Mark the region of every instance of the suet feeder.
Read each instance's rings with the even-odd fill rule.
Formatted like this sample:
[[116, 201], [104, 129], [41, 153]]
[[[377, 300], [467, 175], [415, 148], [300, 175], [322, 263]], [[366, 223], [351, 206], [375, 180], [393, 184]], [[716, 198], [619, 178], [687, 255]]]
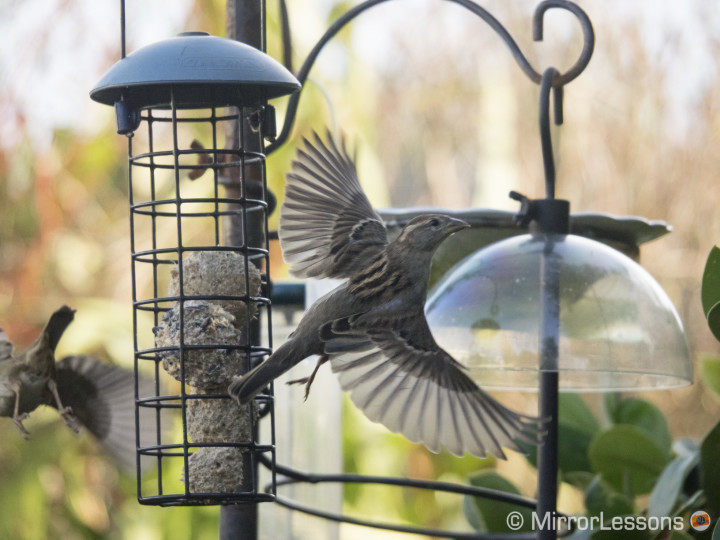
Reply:
[[274, 463], [274, 434], [271, 429], [268, 440], [259, 440], [257, 425], [259, 417], [273, 416], [272, 396], [261, 394], [251, 406], [243, 409], [228, 397], [226, 389], [233, 376], [244, 372], [270, 352], [271, 341], [261, 347], [260, 335], [270, 340], [269, 269], [267, 219], [273, 204], [266, 186], [264, 138], [273, 136], [274, 116], [267, 100], [297, 91], [299, 83], [283, 66], [259, 50], [237, 41], [191, 32], [138, 49], [113, 65], [89, 94], [93, 100], [116, 107], [117, 132], [128, 137], [130, 223], [136, 371], [154, 373], [156, 383], [153, 395], [136, 395], [137, 408], [155, 410], [155, 415], [138, 415], [138, 422], [151, 417], [157, 434], [152, 445], [138, 443], [138, 472], [149, 463], [157, 470], [157, 479], [149, 481], [138, 474], [138, 496], [140, 503], [167, 505], [224, 504], [272, 499], [275, 494], [259, 492], [256, 466], [261, 455]]

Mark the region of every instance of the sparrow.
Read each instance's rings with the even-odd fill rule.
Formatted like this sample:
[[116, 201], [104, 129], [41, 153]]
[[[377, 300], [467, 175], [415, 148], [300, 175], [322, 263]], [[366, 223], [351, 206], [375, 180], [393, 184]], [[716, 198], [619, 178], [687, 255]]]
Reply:
[[[13, 356], [13, 346], [5, 333], [0, 328], [0, 416], [10, 417], [25, 438], [30, 436], [22, 422], [40, 405], [49, 405], [56, 408], [69, 428], [78, 433], [83, 425], [99, 440], [105, 449], [125, 468], [130, 469], [136, 466], [135, 420], [135, 386], [133, 372], [103, 363], [93, 357], [85, 355], [68, 356], [56, 362], [54, 354], [60, 338], [74, 318], [75, 311], [64, 305], [53, 313], [40, 335], [26, 351], [17, 356]], [[150, 382], [143, 378], [139, 380], [139, 388], [148, 388]]]
[[543, 424], [536, 418], [513, 412], [486, 393], [467, 375], [467, 369], [436, 344], [424, 314], [431, 260], [437, 247], [449, 236], [470, 226], [464, 221], [439, 214], [421, 215], [410, 220], [395, 240], [389, 242], [386, 227], [360, 186], [354, 159], [349, 156], [343, 138], [338, 144], [328, 132], [325, 144], [315, 132], [313, 143], [305, 139], [305, 150], [300, 150], [287, 177], [285, 199], [281, 208], [279, 235], [282, 252], [292, 274], [302, 278], [340, 278], [345, 282], [316, 301], [303, 316], [293, 334], [263, 362], [231, 383], [227, 392], [241, 404], [247, 404], [273, 380], [313, 354], [319, 357], [311, 376], [291, 382], [306, 384], [306, 396], [319, 367], [328, 361], [341, 386], [370, 420], [380, 423], [437, 453], [443, 445], [454, 455], [484, 457], [489, 454], [505, 459], [503, 447], [521, 451], [516, 441], [539, 445]]

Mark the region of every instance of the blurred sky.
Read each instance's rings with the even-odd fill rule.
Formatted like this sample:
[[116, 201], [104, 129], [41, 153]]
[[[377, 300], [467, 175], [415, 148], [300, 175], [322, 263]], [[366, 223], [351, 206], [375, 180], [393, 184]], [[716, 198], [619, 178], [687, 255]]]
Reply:
[[[578, 0], [577, 4], [586, 11], [597, 30], [607, 26], [635, 28], [640, 36], [648, 61], [666, 72], [665, 91], [671, 106], [665, 111], [672, 136], [682, 140], [693, 122], [692, 110], [718, 75], [718, 39], [720, 32], [720, 12], [717, 2], [702, 0], [652, 0], [638, 1], [616, 0]], [[489, 36], [487, 54], [496, 56], [500, 63], [514, 63], [500, 41], [480, 19], [458, 6], [445, 7], [446, 2], [434, 0], [397, 0], [357, 20], [353, 40], [358, 54], [366, 61], [382, 69], [403, 69], [392, 49], [398, 34], [415, 35], [414, 44], [422, 50], [437, 47], [439, 43], [462, 54], [464, 43], [452, 42], [466, 39], [468, 34], [460, 29], [468, 26], [476, 29], [478, 40]], [[563, 10], [551, 9], [545, 15], [545, 41], [550, 45], [557, 43], [570, 43], [572, 36], [578, 32], [579, 25], [572, 15]], [[536, 2], [516, 1], [478, 1], [504, 23], [510, 10], [517, 14], [527, 13], [527, 33], [531, 30], [530, 21]], [[524, 51], [538, 72], [558, 61], [557, 51], [540, 43]], [[601, 31], [596, 34], [595, 56], [600, 56], [604, 47], [610, 46], [602, 39], [608, 35]], [[605, 80], [606, 85], [620, 84], [624, 81]], [[598, 98], [604, 93], [603, 88], [597, 87]], [[512, 35], [519, 42], [525, 35]], [[592, 59], [587, 74], [594, 68]]]
[[[11, 147], [18, 143], [24, 128], [38, 149], [45, 149], [51, 142], [53, 128], [74, 128], [86, 133], [95, 131], [99, 106], [90, 100], [88, 93], [104, 72], [120, 55], [120, 2], [116, 0], [0, 0], [0, 108], [0, 146]], [[127, 4], [128, 51], [180, 32], [193, 0], [145, 0], [141, 2], [129, 0]]]
[[[119, 54], [120, 30], [118, 0], [0, 0], [0, 147], [13, 147], [21, 140], [24, 129], [37, 149], [47, 148], [51, 140], [53, 127], [68, 127], [91, 134], [101, 107], [88, 99], [88, 92]], [[700, 0], [670, 1], [587, 0], [579, 2], [596, 24], [628, 24], [638, 29], [649, 62], [661, 66], [668, 75], [665, 79], [665, 92], [672, 99], [667, 111], [668, 129], [675, 138], [683, 139], [693, 122], [692, 109], [717, 76], [718, 37], [720, 33], [720, 13], [715, 2]], [[445, 7], [441, 0], [395, 0], [360, 17], [353, 27], [353, 44], [359, 59], [379, 70], [402, 69], [402, 55], [392, 48], [398, 35], [411, 35], [418, 48], [443, 46], [462, 54], [462, 43], [452, 43], [467, 36], [462, 27], [477, 28], [479, 39], [495, 39], [491, 54], [497, 56], [500, 62], [512, 63], [488, 28], [474, 16], [456, 6]], [[127, 0], [128, 51], [186, 30], [196, 29], [186, 20], [193, 0]], [[326, 26], [327, 15], [335, 2], [331, 0], [291, 0], [289, 4], [297, 49], [303, 57]], [[546, 27], [546, 40], [565, 42], [578, 26], [571, 16], [558, 10], [550, 10]], [[536, 3], [525, 0], [504, 1], [490, 0], [481, 3], [501, 20], [509, 10], [530, 15]], [[342, 76], [347, 59], [332, 43], [323, 54], [318, 68], [328, 75]], [[276, 3], [271, 1], [267, 9], [277, 9]], [[596, 50], [603, 48], [603, 41], [597, 41]], [[538, 51], [528, 51], [531, 59]], [[621, 81], [606, 81], [610, 86]]]

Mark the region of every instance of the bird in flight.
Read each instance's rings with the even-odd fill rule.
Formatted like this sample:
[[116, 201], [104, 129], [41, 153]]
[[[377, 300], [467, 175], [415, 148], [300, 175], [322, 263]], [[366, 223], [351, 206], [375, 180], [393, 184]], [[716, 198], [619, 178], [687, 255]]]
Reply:
[[410, 220], [395, 240], [389, 241], [385, 225], [368, 200], [359, 183], [354, 159], [349, 156], [343, 139], [338, 144], [328, 132], [325, 143], [316, 133], [313, 142], [305, 140], [305, 150], [300, 150], [287, 178], [285, 199], [281, 208], [279, 236], [283, 256], [295, 276], [305, 278], [340, 278], [345, 282], [319, 299], [307, 310], [293, 334], [271, 356], [247, 373], [234, 379], [227, 391], [241, 404], [247, 404], [272, 381], [306, 358], [317, 354], [318, 362], [311, 376], [291, 382], [306, 383], [306, 396], [319, 367], [328, 361], [341, 386], [367, 417], [437, 453], [443, 445], [455, 456], [467, 453], [481, 458], [489, 454], [504, 458], [503, 447], [520, 451], [517, 441], [538, 445], [542, 435], [542, 423], [536, 418], [511, 411], [482, 390], [468, 375], [466, 369], [435, 343], [424, 313], [431, 260], [436, 249], [448, 236], [470, 226], [464, 221], [440, 214], [421, 215]]
[[[42, 405], [49, 405], [56, 408], [69, 428], [76, 432], [84, 425], [116, 460], [128, 470], [134, 470], [136, 462], [135, 423], [135, 385], [132, 371], [104, 363], [88, 355], [70, 355], [56, 362], [55, 350], [63, 334], [74, 318], [75, 311], [65, 305], [54, 312], [35, 342], [23, 354], [13, 355], [14, 348], [7, 335], [0, 328], [0, 416], [11, 418], [24, 437], [28, 438], [29, 434], [23, 423], [35, 409]], [[140, 430], [141, 440], [152, 441], [157, 431], [149, 425]], [[150, 392], [153, 382], [145, 378], [138, 378], [138, 387], [141, 392]]]

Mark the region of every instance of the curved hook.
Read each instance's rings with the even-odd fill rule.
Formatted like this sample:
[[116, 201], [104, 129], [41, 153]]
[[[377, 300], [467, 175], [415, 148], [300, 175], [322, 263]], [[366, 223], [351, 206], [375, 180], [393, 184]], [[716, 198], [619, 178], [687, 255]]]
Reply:
[[275, 140], [265, 148], [266, 155], [270, 154], [285, 142], [293, 125], [302, 92], [310, 71], [323, 48], [337, 33], [361, 13], [374, 6], [390, 0], [366, 0], [366, 1], [349, 10], [338, 18], [326, 31], [310, 52], [305, 60], [296, 76], [301, 85], [300, 91], [295, 93], [290, 96], [282, 130]]
[[[594, 32], [592, 24], [588, 16], [578, 5], [566, 0], [546, 0], [537, 7], [533, 17], [533, 39], [536, 41], [542, 41], [544, 32], [543, 22], [545, 13], [552, 8], [560, 8], [571, 12], [578, 20], [581, 26], [583, 34], [583, 47], [580, 56], [573, 66], [563, 74], [557, 73], [553, 82], [553, 87], [558, 87], [566, 84], [572, 81], [586, 68], [592, 56], [594, 48]], [[538, 80], [532, 79], [537, 83], [541, 83], [541, 78], [538, 74]]]
[[[536, 9], [533, 19], [533, 38], [538, 41], [543, 39], [543, 21], [545, 12], [552, 7], [568, 10], [577, 17], [581, 25], [584, 37], [584, 47], [578, 60], [564, 75], [557, 72], [552, 82], [553, 87], [560, 88], [578, 76], [588, 64], [594, 50], [594, 32], [589, 18], [579, 6], [567, 0], [545, 0]], [[518, 65], [529, 78], [537, 84], [541, 84], [542, 76], [531, 65], [510, 34], [495, 17], [472, 0], [445, 0], [464, 7], [484, 20], [499, 36], [506, 44]], [[323, 48], [342, 28], [366, 10], [388, 0], [367, 0], [343, 14], [330, 26], [313, 48], [301, 67], [297, 75], [298, 81], [304, 86], [310, 71]], [[282, 129], [276, 140], [266, 147], [266, 154], [270, 154], [286, 141], [294, 122], [302, 90], [290, 97]], [[556, 115], [561, 113], [556, 106]]]

